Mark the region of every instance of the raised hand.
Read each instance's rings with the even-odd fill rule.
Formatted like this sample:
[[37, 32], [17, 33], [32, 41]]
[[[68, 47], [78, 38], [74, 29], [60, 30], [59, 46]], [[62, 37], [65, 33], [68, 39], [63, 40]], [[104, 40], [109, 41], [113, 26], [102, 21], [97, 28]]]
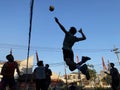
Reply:
[[54, 17], [55, 21], [58, 23], [59, 22], [57, 17]]
[[78, 32], [82, 33], [82, 28], [80, 28], [80, 30]]

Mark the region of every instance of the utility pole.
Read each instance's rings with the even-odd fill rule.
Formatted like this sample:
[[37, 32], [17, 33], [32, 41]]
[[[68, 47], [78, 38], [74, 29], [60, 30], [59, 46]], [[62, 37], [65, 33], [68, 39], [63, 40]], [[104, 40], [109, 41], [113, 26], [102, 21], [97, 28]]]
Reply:
[[65, 75], [66, 85], [66, 89], [68, 90], [68, 86], [67, 77], [66, 66], [64, 63]]
[[[80, 70], [78, 70], [78, 79], [80, 79], [80, 87], [81, 85], [80, 90], [82, 90], [82, 80]], [[77, 63], [81, 62], [80, 61], [78, 55], [76, 55]]]
[[112, 51], [116, 54], [118, 60], [119, 66], [120, 64], [120, 59], [118, 54], [120, 53], [118, 50], [120, 49], [115, 47], [114, 48]]

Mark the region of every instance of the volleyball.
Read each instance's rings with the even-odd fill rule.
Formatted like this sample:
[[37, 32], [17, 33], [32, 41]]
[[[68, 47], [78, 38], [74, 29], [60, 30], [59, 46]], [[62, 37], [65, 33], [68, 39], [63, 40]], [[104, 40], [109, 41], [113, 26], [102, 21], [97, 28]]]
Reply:
[[51, 12], [54, 11], [54, 6], [50, 5], [49, 9]]

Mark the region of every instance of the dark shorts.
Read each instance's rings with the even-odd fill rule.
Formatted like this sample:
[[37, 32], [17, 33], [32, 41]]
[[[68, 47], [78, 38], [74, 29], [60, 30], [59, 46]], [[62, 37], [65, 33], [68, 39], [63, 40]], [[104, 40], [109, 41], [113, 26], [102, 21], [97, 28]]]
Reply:
[[76, 69], [76, 63], [74, 61], [74, 55], [72, 50], [69, 50], [63, 49], [63, 56], [64, 60], [69, 67], [70, 70], [72, 71]]
[[46, 80], [47, 79], [36, 79], [36, 90], [41, 90], [39, 89], [44, 90], [46, 90], [46, 85], [45, 87], [46, 82], [45, 84]]
[[63, 51], [63, 57], [66, 62], [67, 57], [68, 58], [72, 61], [74, 61], [74, 55], [72, 50], [62, 49]]
[[2, 81], [0, 81], [4, 84], [3, 85], [2, 87], [4, 88], [8, 85], [11, 89], [11, 87], [15, 87], [16, 84], [15, 81], [14, 77], [10, 78], [2, 78]]

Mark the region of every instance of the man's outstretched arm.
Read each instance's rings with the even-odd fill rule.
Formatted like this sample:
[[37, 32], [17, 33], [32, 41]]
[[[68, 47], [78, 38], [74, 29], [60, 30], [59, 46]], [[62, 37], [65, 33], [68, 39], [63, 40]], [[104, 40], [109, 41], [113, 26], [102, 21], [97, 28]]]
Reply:
[[55, 20], [56, 22], [64, 33], [68, 33], [67, 32], [63, 25], [59, 22], [58, 18], [55, 17]]

